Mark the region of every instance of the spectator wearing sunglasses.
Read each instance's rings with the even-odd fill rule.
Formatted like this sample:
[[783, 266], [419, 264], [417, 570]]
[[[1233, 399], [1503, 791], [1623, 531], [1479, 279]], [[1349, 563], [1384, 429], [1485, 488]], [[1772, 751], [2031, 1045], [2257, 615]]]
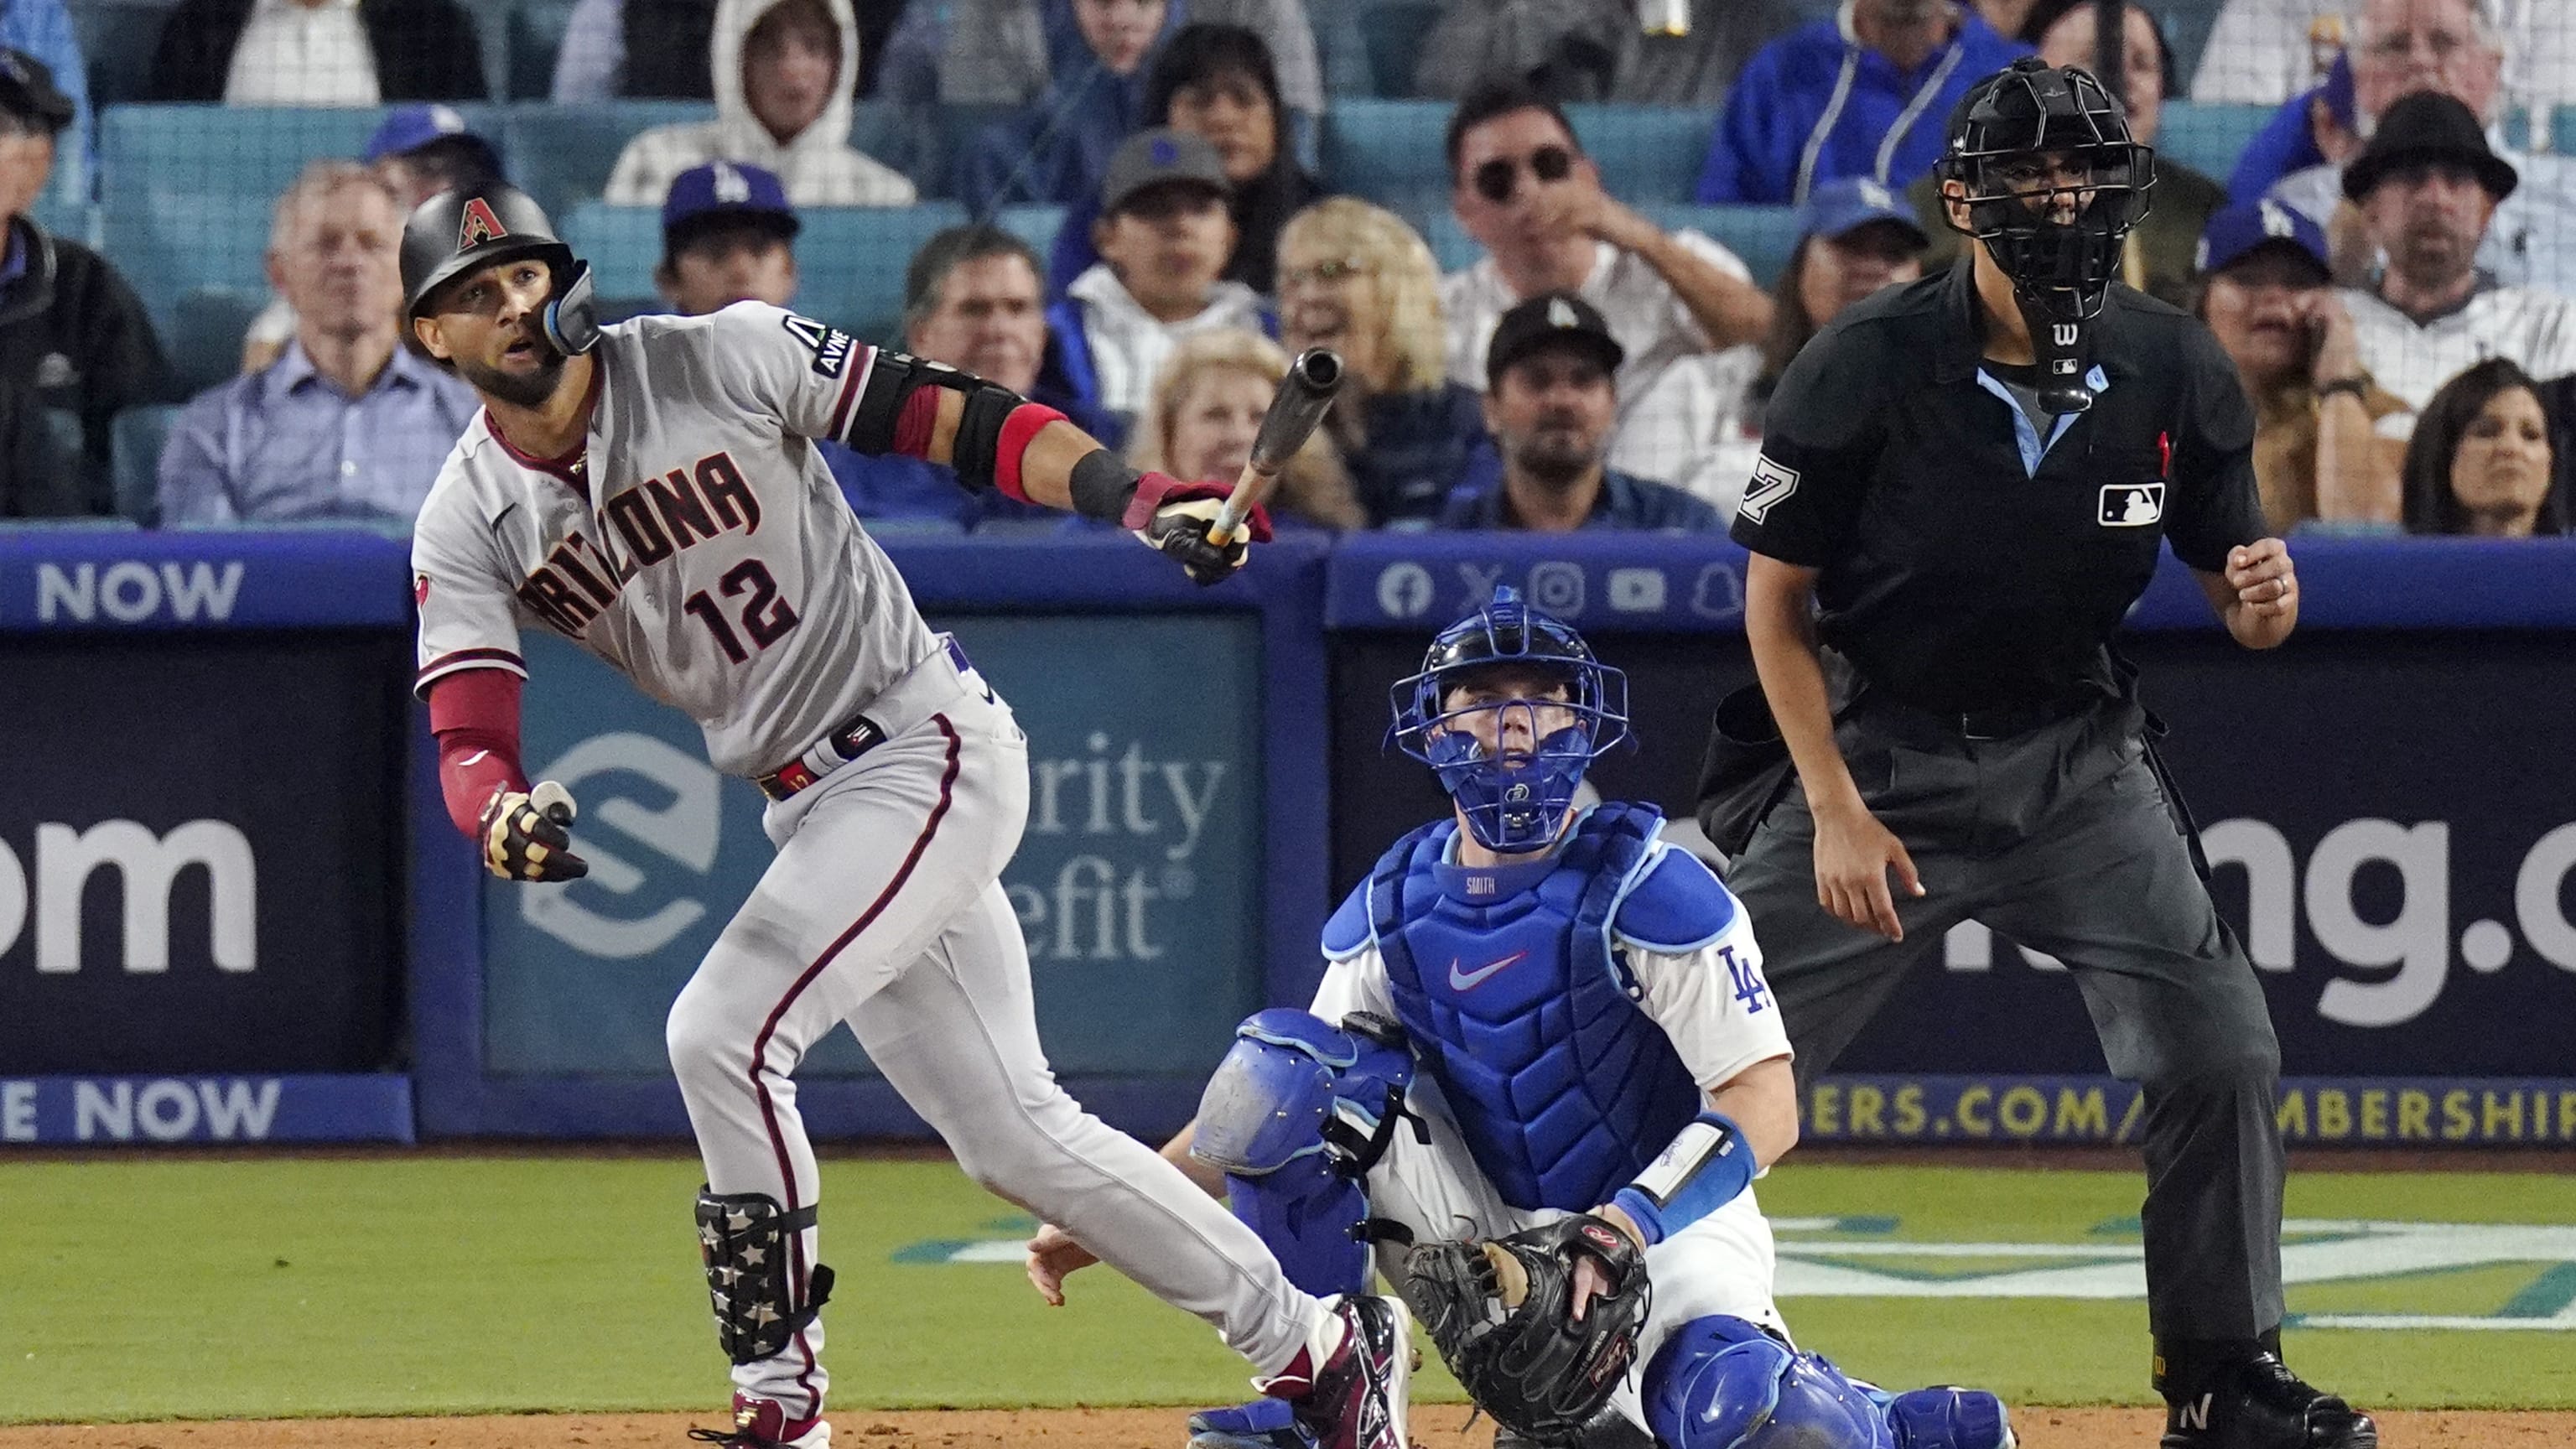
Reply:
[[1899, 192], [1930, 171], [1942, 148], [1944, 117], [1973, 84], [2030, 52], [2030, 47], [1997, 32], [1978, 11], [1950, 0], [1849, 0], [1830, 18], [1815, 20], [1766, 47], [1748, 64], [1729, 96], [1709, 150], [1696, 198], [1701, 202], [1801, 205], [1815, 185], [1844, 176], [1867, 176]]
[[1228, 206], [1233, 191], [1216, 148], [1202, 136], [1156, 128], [1132, 135], [1112, 156], [1101, 191], [1101, 216], [1092, 229], [1101, 260], [1075, 280], [1047, 317], [1062, 346], [1065, 371], [1077, 400], [1105, 415], [1111, 429], [1094, 435], [1115, 448], [1144, 407], [1153, 381], [1177, 343], [1191, 335], [1228, 326], [1274, 332], [1275, 323], [1250, 287], [1222, 278], [1236, 240]]
[[1702, 457], [1759, 359], [1752, 348], [1771, 328], [1773, 304], [1734, 255], [1698, 231], [1668, 232], [1607, 194], [1560, 108], [1523, 82], [1506, 80], [1481, 84], [1463, 100], [1449, 122], [1446, 139], [1454, 213], [1487, 255], [1443, 282], [1451, 379], [1483, 391], [1486, 352], [1500, 317], [1526, 299], [1557, 291], [1575, 293], [1603, 315], [1624, 356], [1616, 379], [1619, 405], [1613, 468], [1666, 482], [1682, 476]]

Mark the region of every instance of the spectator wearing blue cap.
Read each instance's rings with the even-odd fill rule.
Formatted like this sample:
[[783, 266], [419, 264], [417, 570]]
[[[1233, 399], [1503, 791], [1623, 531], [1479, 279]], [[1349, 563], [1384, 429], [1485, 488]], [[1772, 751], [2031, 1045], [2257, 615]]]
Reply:
[[[49, 67], [22, 52], [0, 48], [0, 518], [110, 512], [110, 424], [118, 408], [162, 400], [168, 384], [161, 348], [140, 302], [109, 262], [78, 242], [52, 236], [27, 214], [48, 183], [59, 136], [74, 123], [76, 107], [52, 82]], [[76, 424], [77, 450], [50, 427], [48, 413]]]
[[2258, 491], [2270, 531], [2283, 534], [2305, 519], [2396, 525], [2404, 435], [2380, 436], [2382, 419], [2404, 423], [2408, 404], [2376, 385], [2361, 360], [2353, 319], [2331, 285], [2325, 236], [2314, 221], [2275, 201], [2226, 207], [2211, 217], [2200, 245], [2201, 290], [2196, 310], [2231, 359], [2256, 410], [2257, 426], [2253, 455]]
[[756, 166], [719, 161], [685, 171], [673, 181], [662, 208], [663, 256], [654, 273], [655, 287], [676, 312], [686, 316], [704, 315], [745, 299], [786, 307], [798, 287], [799, 275], [792, 245], [802, 226], [776, 174]]
[[1745, 68], [1727, 101], [1711, 144], [1696, 196], [1701, 203], [1798, 204], [1821, 182], [1845, 175], [1866, 175], [1899, 190], [1929, 172], [1942, 151], [1943, 119], [1973, 83], [2008, 65], [2031, 48], [1996, 32], [1977, 11], [1950, 0], [1847, 0], [1833, 17], [1810, 22], [1762, 49]]
[[[363, 154], [364, 163], [393, 191], [405, 214], [428, 197], [450, 189], [469, 188], [506, 178], [497, 143], [472, 131], [460, 111], [444, 103], [416, 103], [393, 108], [371, 137]], [[297, 316], [283, 297], [275, 294], [245, 332], [240, 369], [245, 376], [275, 363], [297, 331]]]
[[1687, 479], [1690, 490], [1730, 517], [1735, 513], [1759, 453], [1768, 398], [1793, 357], [1828, 323], [1884, 288], [1921, 279], [1930, 236], [1898, 196], [1871, 178], [1845, 177], [1817, 186], [1800, 212], [1800, 238], [1774, 287], [1773, 327], [1762, 345], [1760, 371], [1740, 394], [1740, 401], [1721, 423], [1709, 461]]

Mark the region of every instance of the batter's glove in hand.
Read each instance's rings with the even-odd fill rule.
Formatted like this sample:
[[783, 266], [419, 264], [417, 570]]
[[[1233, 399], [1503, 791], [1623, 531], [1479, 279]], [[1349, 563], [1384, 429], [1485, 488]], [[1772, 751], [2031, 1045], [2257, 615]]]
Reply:
[[[1613, 1412], [1608, 1402], [1634, 1361], [1652, 1296], [1641, 1251], [1627, 1234], [1596, 1215], [1576, 1215], [1495, 1241], [1426, 1243], [1409, 1254], [1403, 1295], [1432, 1338], [1443, 1360], [1474, 1401], [1504, 1429], [1541, 1445], [1575, 1446], [1597, 1415]], [[1588, 1257], [1601, 1269], [1610, 1286], [1590, 1299], [1582, 1321], [1571, 1318], [1576, 1263]]]
[[1176, 560], [1193, 581], [1204, 586], [1221, 582], [1247, 561], [1249, 542], [1269, 542], [1273, 534], [1265, 510], [1257, 504], [1249, 511], [1236, 535], [1222, 550], [1210, 543], [1207, 536], [1232, 487], [1221, 483], [1184, 483], [1159, 472], [1147, 472], [1139, 479], [1122, 522], [1141, 540]]
[[503, 879], [533, 882], [562, 882], [580, 878], [588, 874], [588, 863], [569, 850], [569, 828], [577, 813], [568, 789], [550, 780], [527, 792], [496, 792], [481, 812], [479, 830], [486, 868]]

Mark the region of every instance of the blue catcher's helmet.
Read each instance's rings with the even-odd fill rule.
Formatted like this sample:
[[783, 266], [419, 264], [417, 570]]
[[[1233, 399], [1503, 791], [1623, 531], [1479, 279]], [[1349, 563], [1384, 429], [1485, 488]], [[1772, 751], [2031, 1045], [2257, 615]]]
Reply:
[[[1391, 688], [1395, 717], [1389, 738], [1402, 752], [1431, 766], [1480, 844], [1499, 853], [1520, 854], [1543, 848], [1556, 838], [1589, 762], [1629, 739], [1625, 679], [1621, 671], [1600, 664], [1576, 630], [1526, 604], [1517, 590], [1498, 586], [1487, 605], [1444, 630], [1433, 642], [1419, 671]], [[1516, 698], [1448, 707], [1451, 693], [1480, 672], [1515, 665], [1563, 682], [1563, 700]], [[1507, 747], [1499, 757], [1488, 755], [1467, 727], [1473, 714], [1491, 712], [1494, 738], [1502, 740], [1516, 710], [1531, 742], [1526, 753]], [[1564, 708], [1572, 722], [1540, 735], [1538, 709]]]

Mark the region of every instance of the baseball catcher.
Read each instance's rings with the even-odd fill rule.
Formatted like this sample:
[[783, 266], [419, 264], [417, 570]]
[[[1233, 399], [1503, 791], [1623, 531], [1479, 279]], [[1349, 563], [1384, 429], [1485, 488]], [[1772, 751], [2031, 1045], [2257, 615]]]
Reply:
[[[1264, 1238], [1297, 1284], [1313, 1293], [1358, 1292], [1376, 1266], [1400, 1287], [1450, 1367], [1514, 1449], [2010, 1449], [2006, 1411], [1991, 1393], [1942, 1388], [1890, 1396], [1797, 1349], [1772, 1298], [1773, 1244], [1750, 1184], [1795, 1141], [1797, 1120], [1787, 1044], [1745, 912], [1705, 865], [1660, 840], [1658, 811], [1628, 803], [1576, 804], [1589, 763], [1627, 739], [1625, 683], [1573, 630], [1504, 589], [1435, 639], [1420, 671], [1395, 685], [1392, 742], [1433, 769], [1453, 800], [1452, 814], [1399, 840], [1332, 917], [1321, 942], [1329, 966], [1309, 1010], [1267, 1009], [1246, 1020], [1204, 1093], [1198, 1118], [1164, 1150]], [[1196, 1449], [1315, 1449], [1311, 1430], [1266, 1401], [1194, 1415]], [[1029, 1273], [1050, 1302], [1090, 1251], [1052, 1225], [1031, 1240]]]

